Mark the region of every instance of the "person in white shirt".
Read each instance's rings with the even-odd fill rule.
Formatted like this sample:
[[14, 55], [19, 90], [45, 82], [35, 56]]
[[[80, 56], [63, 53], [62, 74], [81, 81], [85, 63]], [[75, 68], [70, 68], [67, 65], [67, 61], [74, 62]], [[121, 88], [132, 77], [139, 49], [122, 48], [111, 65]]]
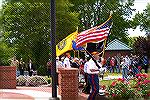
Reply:
[[59, 60], [59, 57], [56, 57], [56, 69], [58, 73], [58, 68], [63, 68], [62, 62]]
[[66, 56], [63, 63], [64, 64], [64, 68], [71, 68], [70, 61], [70, 57], [71, 57], [69, 53], [66, 53]]
[[88, 67], [89, 63], [88, 65], [90, 59], [89, 54], [86, 59], [87, 60], [85, 64], [84, 65], [84, 72], [85, 82], [86, 84], [83, 90], [84, 93], [89, 94], [90, 94], [90, 88], [91, 90], [90, 85], [88, 81], [88, 76], [87, 69], [89, 66]]
[[121, 61], [122, 71], [122, 78], [126, 80], [124, 81], [128, 81], [128, 77], [129, 67], [129, 63], [127, 58], [123, 58], [122, 63]]
[[[96, 63], [91, 59], [90, 58], [87, 69], [88, 77], [89, 82], [92, 87], [92, 90], [88, 98], [88, 100], [95, 100], [96, 95], [99, 93], [99, 77], [98, 79], [99, 69], [97, 65], [96, 67]], [[99, 53], [97, 52], [92, 52], [93, 57], [94, 57], [97, 62], [97, 63], [101, 68], [102, 66], [98, 61], [100, 57], [99, 58]]]
[[101, 60], [101, 64], [104, 65], [99, 69], [100, 73], [100, 79], [101, 77], [103, 81], [104, 75], [104, 74], [107, 70], [106, 65], [105, 67], [106, 61], [104, 58], [99, 59]]

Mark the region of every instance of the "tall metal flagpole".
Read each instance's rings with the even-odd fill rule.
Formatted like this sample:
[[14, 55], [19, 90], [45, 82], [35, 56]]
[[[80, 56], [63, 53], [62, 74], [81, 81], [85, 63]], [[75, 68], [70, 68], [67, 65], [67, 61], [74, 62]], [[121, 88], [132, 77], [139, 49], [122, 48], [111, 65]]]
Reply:
[[51, 10], [50, 8], [51, 14], [51, 32], [50, 36], [51, 40], [51, 45], [50, 43], [51, 47], [51, 51], [52, 55], [51, 54], [52, 58], [51, 56], [52, 64], [52, 98], [49, 99], [52, 100], [59, 100], [59, 98], [57, 98], [57, 91], [56, 78], [57, 80], [56, 73], [56, 49], [55, 40], [56, 26], [56, 22], [55, 7], [55, 0], [50, 0], [51, 3], [50, 7], [51, 5]]

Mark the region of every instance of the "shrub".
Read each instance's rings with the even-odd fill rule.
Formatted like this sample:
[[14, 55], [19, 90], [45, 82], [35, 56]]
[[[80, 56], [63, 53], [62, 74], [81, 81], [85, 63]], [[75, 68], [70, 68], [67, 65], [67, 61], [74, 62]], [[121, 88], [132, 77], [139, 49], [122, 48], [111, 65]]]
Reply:
[[112, 83], [109, 87], [108, 85], [107, 92], [108, 92], [107, 95], [110, 99], [115, 100], [128, 100], [130, 98], [142, 98], [149, 97], [150, 95], [150, 80], [146, 79], [148, 78], [148, 75], [146, 74], [137, 74], [136, 77], [130, 80], [128, 81], [130, 82], [125, 82], [124, 80], [119, 78], [117, 81], [112, 82]]
[[30, 76], [32, 77], [26, 76], [20, 76], [18, 77], [17, 78], [17, 86], [34, 86], [47, 85], [48, 83], [46, 79], [43, 78], [45, 77], [39, 76]]
[[17, 78], [17, 86], [25, 86], [27, 81], [27, 80], [26, 76], [20, 76], [18, 77]]
[[43, 78], [45, 77], [37, 76], [33, 76], [31, 77], [30, 77], [28, 81], [29, 85], [30, 86], [34, 86], [47, 85], [49, 83]]

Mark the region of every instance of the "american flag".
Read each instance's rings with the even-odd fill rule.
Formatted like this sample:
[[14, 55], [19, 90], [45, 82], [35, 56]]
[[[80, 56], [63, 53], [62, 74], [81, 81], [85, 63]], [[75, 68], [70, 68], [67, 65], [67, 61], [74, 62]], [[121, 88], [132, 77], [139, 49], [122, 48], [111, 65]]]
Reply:
[[110, 30], [112, 23], [112, 16], [110, 16], [108, 20], [102, 24], [98, 26], [92, 28], [84, 31], [78, 34], [76, 40], [76, 46], [78, 47], [82, 46], [87, 43], [94, 42], [101, 42], [105, 40], [105, 38], [106, 40], [110, 32]]

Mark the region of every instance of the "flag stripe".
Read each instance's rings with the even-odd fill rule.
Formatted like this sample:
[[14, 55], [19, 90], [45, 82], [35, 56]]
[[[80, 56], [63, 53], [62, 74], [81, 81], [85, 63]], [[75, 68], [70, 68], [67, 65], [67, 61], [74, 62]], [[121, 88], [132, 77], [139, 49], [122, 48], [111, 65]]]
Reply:
[[106, 35], [96, 37], [92, 37], [84, 39], [83, 41], [77, 42], [76, 46], [77, 44], [77, 46], [81, 46], [85, 44], [86, 43], [98, 41], [100, 42], [106, 39], [108, 35], [109, 34], [104, 34]]
[[96, 26], [90, 29], [84, 31], [78, 34], [76, 40], [76, 46], [79, 47], [87, 43], [92, 42], [97, 42], [104, 41], [106, 38], [107, 40], [107, 38], [109, 34], [110, 28], [110, 24], [112, 24], [112, 18], [111, 20], [112, 16], [110, 16], [107, 21], [106, 21], [102, 24], [98, 26]]
[[99, 33], [86, 36], [79, 39], [77, 39], [77, 43], [78, 42], [84, 41], [84, 39], [89, 39], [93, 37], [95, 38], [98, 37], [103, 37], [103, 36], [108, 34], [108, 32], [104, 32], [106, 33]]
[[78, 36], [76, 42], [77, 40], [77, 42], [82, 40], [83, 39], [90, 37], [94, 36], [92, 37], [96, 36], [94, 37], [99, 36], [101, 36], [110, 31], [109, 30], [108, 28], [104, 30], [97, 30], [88, 34], [85, 34], [81, 36], [80, 34], [79, 38]]
[[[109, 31], [111, 29], [108, 28], [104, 28], [106, 29], [96, 30], [93, 32], [88, 33], [90, 34], [85, 34], [81, 36], [81, 34], [79, 38], [78, 36], [76, 42], [78, 43], [76, 45], [78, 46], [76, 47], [84, 45], [86, 43], [98, 41], [104, 41], [102, 40], [106, 39], [107, 35], [108, 37]], [[93, 35], [93, 33], [94, 33], [94, 34]]]

